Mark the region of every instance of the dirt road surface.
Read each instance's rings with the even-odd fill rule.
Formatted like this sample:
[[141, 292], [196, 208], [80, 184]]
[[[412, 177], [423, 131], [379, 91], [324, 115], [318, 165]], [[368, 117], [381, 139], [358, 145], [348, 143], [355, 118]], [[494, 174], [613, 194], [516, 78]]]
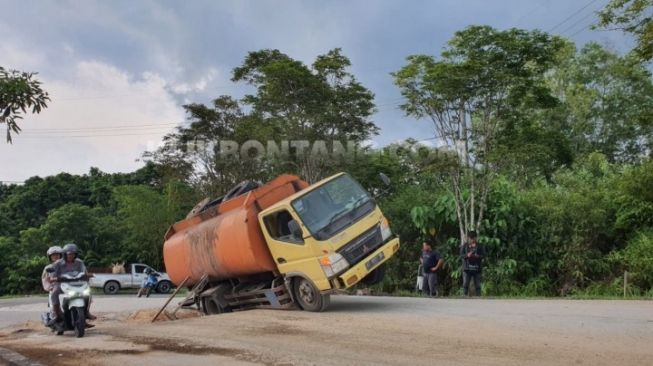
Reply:
[[[323, 314], [298, 311], [255, 310], [151, 324], [147, 321], [154, 311], [141, 311], [127, 320], [130, 311], [143, 306], [131, 298], [120, 301], [119, 312], [102, 312], [96, 328], [88, 330], [86, 337], [78, 339], [69, 334], [59, 337], [52, 335], [35, 322], [24, 323], [0, 330], [0, 348], [15, 351], [43, 365], [79, 365], [81, 360], [88, 365], [318, 365], [639, 365], [650, 365], [653, 359], [653, 301], [508, 300], [498, 299], [443, 299], [333, 296], [331, 309]], [[152, 298], [150, 305], [164, 300]], [[97, 306], [104, 310], [107, 304]]]

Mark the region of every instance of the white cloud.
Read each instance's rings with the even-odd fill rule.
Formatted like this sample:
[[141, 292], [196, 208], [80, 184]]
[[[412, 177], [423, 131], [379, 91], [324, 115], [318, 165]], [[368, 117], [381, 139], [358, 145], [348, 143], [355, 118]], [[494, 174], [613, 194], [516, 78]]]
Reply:
[[15, 137], [13, 145], [0, 144], [0, 180], [23, 180], [31, 176], [55, 174], [62, 171], [73, 173], [86, 173], [92, 165], [109, 172], [134, 170], [143, 164], [136, 161], [149, 144], [159, 142], [163, 135], [173, 130], [174, 126], [184, 120], [184, 113], [168, 89], [167, 81], [157, 73], [147, 72], [137, 77], [106, 63], [95, 61], [80, 61], [75, 64], [71, 78], [64, 80], [41, 78], [52, 99], [48, 108], [38, 115], [28, 115], [22, 122], [23, 133]]
[[209, 68], [205, 75], [201, 76], [200, 78], [193, 82], [173, 83], [171, 87], [172, 91], [177, 94], [187, 94], [193, 92], [201, 92], [205, 91], [207, 87], [211, 82], [215, 80], [218, 74], [218, 70], [214, 68]]

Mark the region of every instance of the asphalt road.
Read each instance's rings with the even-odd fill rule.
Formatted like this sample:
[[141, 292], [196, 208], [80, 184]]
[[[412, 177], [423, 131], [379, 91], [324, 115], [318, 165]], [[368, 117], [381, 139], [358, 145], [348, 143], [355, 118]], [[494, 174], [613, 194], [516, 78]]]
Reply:
[[[0, 329], [6, 327], [23, 323], [30, 321], [40, 321], [41, 314], [47, 310], [47, 304], [48, 300], [46, 296], [35, 296], [31, 297], [0, 299]], [[169, 296], [165, 295], [152, 294], [150, 298], [138, 298], [134, 295], [119, 295], [115, 296], [93, 295], [92, 311], [100, 313], [110, 313], [120, 311], [130, 311], [161, 306]]]
[[[136, 320], [111, 315], [149, 307], [155, 308], [164, 302], [165, 298], [137, 299], [132, 296], [96, 298], [96, 312], [101, 316], [97, 326], [81, 339], [51, 336], [37, 324], [30, 323], [0, 332], [0, 347], [14, 350], [44, 364], [73, 365], [83, 360], [90, 365], [156, 364], [160, 366], [184, 364], [275, 365], [523, 365], [648, 365], [653, 357], [653, 301], [512, 300], [496, 299], [445, 299], [333, 296], [331, 307], [324, 314], [298, 311], [254, 310], [150, 324], [151, 312]], [[6, 323], [5, 315], [34, 312], [39, 303], [20, 299], [10, 306], [0, 300], [0, 319]], [[77, 351], [71, 359], [52, 359], [51, 355], [64, 347]]]

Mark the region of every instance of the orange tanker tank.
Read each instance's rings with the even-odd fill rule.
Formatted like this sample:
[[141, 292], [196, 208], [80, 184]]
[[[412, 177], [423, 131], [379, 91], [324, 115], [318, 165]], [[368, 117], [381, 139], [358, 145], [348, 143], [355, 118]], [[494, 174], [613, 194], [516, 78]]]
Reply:
[[205, 273], [212, 280], [218, 280], [275, 271], [276, 267], [259, 226], [257, 215], [262, 210], [308, 186], [306, 182], [295, 176], [283, 175], [264, 185], [232, 198], [216, 204], [207, 203], [198, 213], [176, 223], [166, 232], [163, 250], [166, 271], [172, 281], [178, 285], [187, 277], [190, 277], [186, 285], [192, 285], [198, 282]]

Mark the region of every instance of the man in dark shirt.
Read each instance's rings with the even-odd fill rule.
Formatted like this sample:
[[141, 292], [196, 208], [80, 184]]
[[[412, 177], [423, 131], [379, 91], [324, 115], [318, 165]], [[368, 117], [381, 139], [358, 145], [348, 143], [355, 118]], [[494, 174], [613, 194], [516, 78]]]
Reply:
[[468, 242], [461, 247], [460, 252], [460, 256], [463, 262], [463, 290], [466, 297], [469, 293], [469, 286], [471, 281], [474, 281], [475, 293], [476, 296], [480, 296], [481, 290], [481, 280], [482, 260], [485, 256], [485, 251], [483, 247], [477, 243], [477, 233], [471, 230], [468, 234]]
[[424, 276], [423, 293], [429, 296], [437, 296], [437, 272], [442, 266], [444, 261], [443, 260], [437, 251], [433, 250], [431, 244], [426, 241], [423, 244], [422, 254], [420, 261], [422, 265]]

